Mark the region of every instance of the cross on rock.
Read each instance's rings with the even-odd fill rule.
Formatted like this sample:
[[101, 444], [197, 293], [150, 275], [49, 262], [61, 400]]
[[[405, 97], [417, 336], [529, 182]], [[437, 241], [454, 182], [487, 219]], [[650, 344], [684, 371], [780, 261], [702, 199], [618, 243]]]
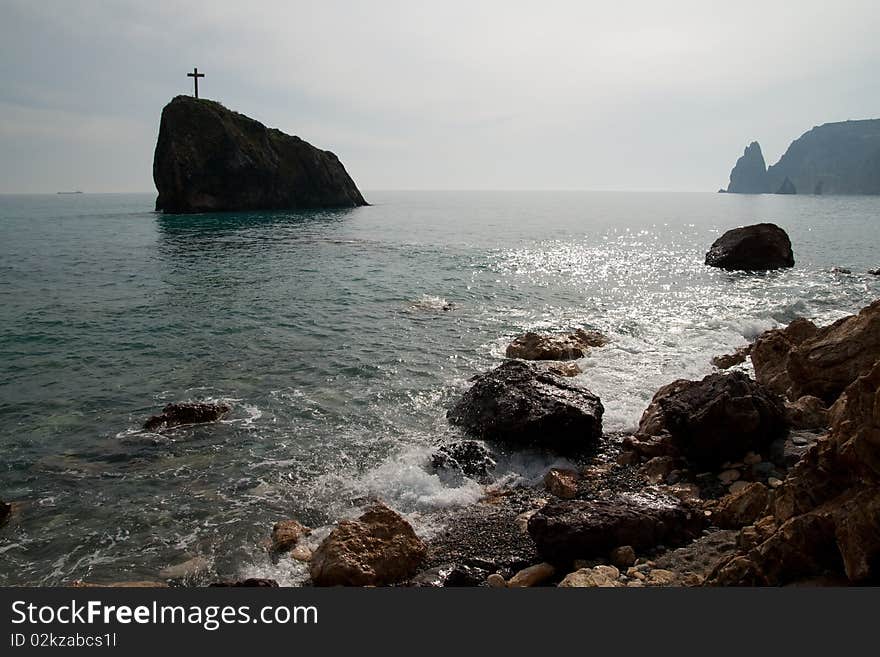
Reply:
[[198, 79], [201, 77], [205, 77], [205, 74], [199, 73], [197, 67], [195, 67], [192, 73], [188, 73], [186, 77], [190, 77], [194, 78], [194, 97], [197, 98], [199, 97], [198, 92]]

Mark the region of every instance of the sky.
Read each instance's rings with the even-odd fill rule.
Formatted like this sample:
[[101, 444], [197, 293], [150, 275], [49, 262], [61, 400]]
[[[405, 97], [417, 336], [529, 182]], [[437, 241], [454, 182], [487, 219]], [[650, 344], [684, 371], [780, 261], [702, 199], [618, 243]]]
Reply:
[[0, 193], [36, 193], [78, 189], [90, 192], [153, 192], [152, 157], [162, 108], [174, 95], [192, 93], [191, 68], [203, 71], [199, 94], [337, 154], [362, 190], [435, 189], [539, 189], [714, 191], [727, 184], [730, 169], [749, 141], [759, 140], [769, 165], [778, 159], [793, 139], [822, 122], [880, 117], [880, 7], [875, 0], [719, 1], [606, 1], [384, 0], [259, 1], [0, 0]]

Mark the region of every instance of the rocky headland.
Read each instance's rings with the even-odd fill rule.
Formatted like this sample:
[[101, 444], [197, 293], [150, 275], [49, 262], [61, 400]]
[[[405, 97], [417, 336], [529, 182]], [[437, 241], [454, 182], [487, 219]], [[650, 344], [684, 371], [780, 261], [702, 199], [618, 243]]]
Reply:
[[163, 108], [153, 164], [153, 178], [159, 194], [155, 209], [172, 213], [248, 210], [279, 210], [309, 208], [351, 208], [368, 204], [335, 154], [317, 148], [296, 136], [291, 136], [229, 109], [214, 101], [179, 95]]
[[758, 142], [751, 142], [730, 173], [730, 181], [726, 191], [730, 193], [823, 194], [880, 194], [880, 118], [829, 123], [813, 128], [794, 141], [777, 163], [767, 168]]

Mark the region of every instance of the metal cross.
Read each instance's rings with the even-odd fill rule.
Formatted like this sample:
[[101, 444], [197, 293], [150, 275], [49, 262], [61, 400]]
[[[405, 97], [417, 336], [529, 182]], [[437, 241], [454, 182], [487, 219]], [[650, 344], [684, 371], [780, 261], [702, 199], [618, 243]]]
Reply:
[[194, 77], [194, 97], [197, 98], [199, 97], [198, 92], [198, 79], [201, 77], [205, 77], [205, 74], [199, 73], [197, 67], [195, 67], [193, 72], [187, 74], [187, 77]]

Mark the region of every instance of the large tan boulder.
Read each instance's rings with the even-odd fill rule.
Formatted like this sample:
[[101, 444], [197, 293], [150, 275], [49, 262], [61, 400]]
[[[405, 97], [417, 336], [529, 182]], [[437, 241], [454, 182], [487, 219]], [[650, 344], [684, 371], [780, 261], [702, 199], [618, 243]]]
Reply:
[[313, 553], [310, 563], [310, 572], [313, 583], [318, 586], [378, 586], [396, 583], [414, 575], [425, 558], [427, 551], [426, 546], [406, 520], [384, 504], [376, 503], [356, 520], [342, 520]]
[[736, 491], [729, 494], [720, 499], [712, 517], [718, 526], [725, 529], [737, 529], [751, 524], [764, 515], [769, 499], [768, 488], [759, 482], [751, 482]]
[[755, 377], [758, 382], [780, 395], [787, 396], [792, 384], [787, 368], [789, 355], [793, 349], [809, 338], [815, 335], [818, 329], [814, 323], [805, 319], [796, 319], [784, 328], [769, 330], [760, 335], [752, 346], [750, 354], [755, 371]]

